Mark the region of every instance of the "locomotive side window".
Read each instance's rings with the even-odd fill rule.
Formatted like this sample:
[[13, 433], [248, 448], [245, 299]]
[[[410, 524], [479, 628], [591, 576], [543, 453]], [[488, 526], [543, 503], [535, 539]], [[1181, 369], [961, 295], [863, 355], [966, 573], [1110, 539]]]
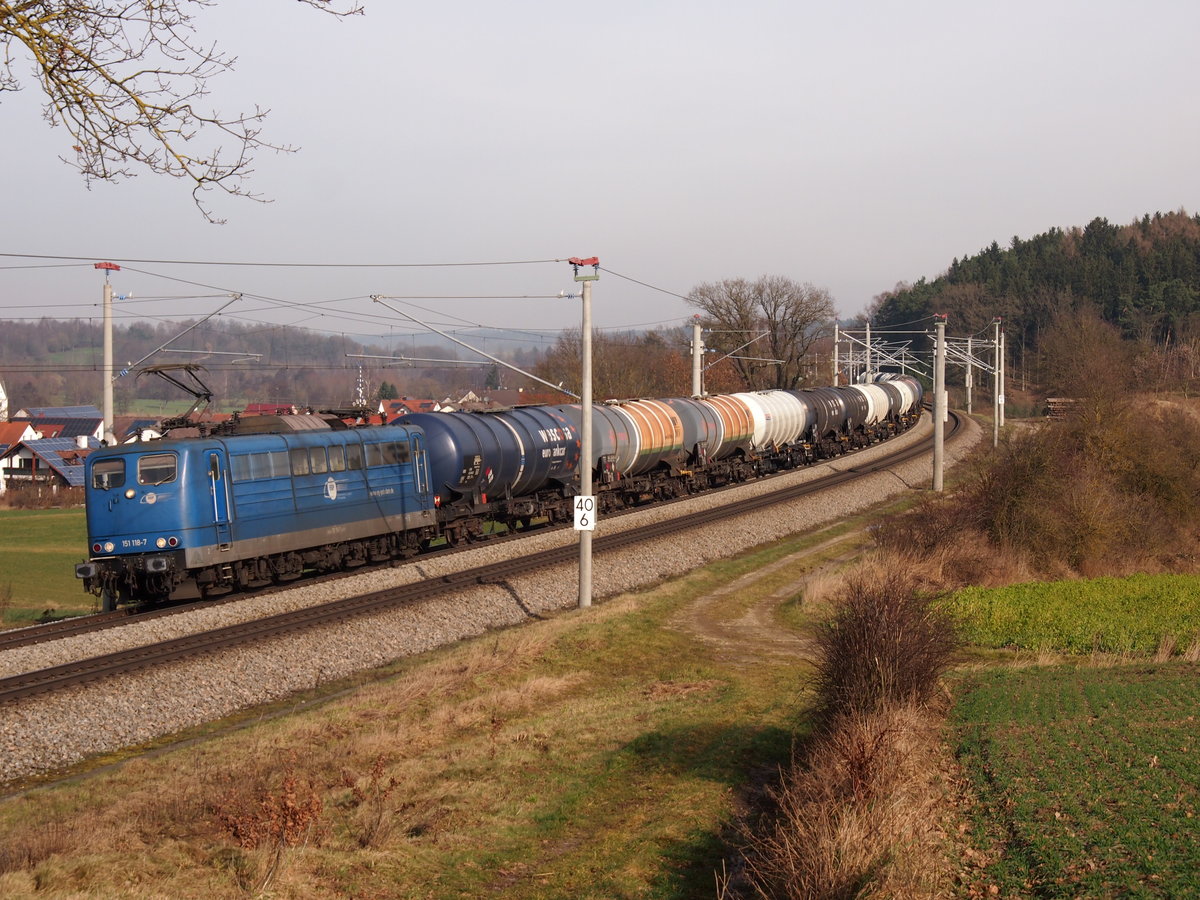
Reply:
[[384, 465], [383, 445], [379, 444], [366, 444], [364, 447], [366, 454], [366, 465], [371, 468]]
[[346, 446], [347, 469], [355, 471], [364, 469], [363, 449], [361, 445], [352, 444]]
[[175, 454], [171, 453], [142, 456], [138, 461], [138, 470], [137, 479], [139, 484], [156, 486], [174, 481], [177, 474], [177, 459]]
[[291, 472], [295, 477], [309, 474], [309, 456], [306, 448], [293, 448], [290, 452], [291, 468]]
[[329, 462], [329, 469], [333, 472], [339, 472], [344, 471], [346, 467], [345, 454], [345, 448], [339, 444], [328, 448]]
[[314, 447], [310, 449], [311, 474], [322, 474], [328, 471], [328, 464], [324, 447]]
[[405, 464], [410, 460], [409, 448], [408, 443], [394, 442], [383, 445], [384, 460], [386, 464]]
[[262, 477], [286, 477], [290, 471], [289, 464], [288, 452], [284, 450], [271, 451], [266, 454], [266, 470]]
[[249, 480], [253, 477], [252, 472], [252, 454], [238, 454], [230, 456], [230, 461], [231, 477], [233, 481], [240, 482]]
[[125, 460], [119, 459], [99, 460], [94, 466], [92, 472], [92, 487], [105, 490], [120, 488], [125, 484]]

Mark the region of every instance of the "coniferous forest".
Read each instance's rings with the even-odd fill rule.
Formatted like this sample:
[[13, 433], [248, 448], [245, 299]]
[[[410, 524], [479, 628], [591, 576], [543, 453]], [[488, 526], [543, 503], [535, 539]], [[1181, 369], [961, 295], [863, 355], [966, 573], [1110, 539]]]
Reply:
[[876, 297], [869, 311], [873, 326], [895, 329], [939, 312], [948, 315], [948, 332], [968, 335], [985, 330], [997, 315], [1005, 320], [1009, 351], [1016, 358], [1037, 349], [1042, 332], [1064, 315], [1093, 315], [1117, 329], [1126, 338], [1155, 343], [1193, 345], [1200, 340], [1200, 216], [1180, 212], [1148, 214], [1129, 225], [1114, 225], [1098, 217], [1084, 227], [1054, 228], [1030, 238], [1013, 237], [1007, 249], [994, 242], [974, 256], [953, 260], [944, 275], [898, 286]]

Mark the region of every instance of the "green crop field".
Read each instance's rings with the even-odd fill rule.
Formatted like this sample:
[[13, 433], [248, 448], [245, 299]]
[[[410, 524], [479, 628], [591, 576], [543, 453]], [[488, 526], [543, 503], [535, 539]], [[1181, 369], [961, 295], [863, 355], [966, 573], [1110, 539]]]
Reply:
[[958, 592], [946, 602], [962, 628], [965, 642], [980, 647], [1034, 650], [1052, 649], [1075, 654], [1092, 652], [1153, 653], [1168, 639], [1183, 649], [1200, 636], [1200, 577], [1179, 575], [1140, 575], [1127, 578], [1106, 578], [1048, 583], [1027, 583], [992, 589], [968, 588]]
[[0, 626], [29, 625], [48, 612], [54, 617], [92, 612], [94, 598], [85, 592], [74, 576], [74, 565], [87, 557], [86, 525], [83, 508], [42, 510], [0, 510]]
[[953, 718], [958, 735], [958, 756], [978, 798], [970, 812], [974, 846], [985, 849], [980, 865], [985, 881], [1005, 896], [1066, 897], [1200, 897], [1200, 721], [1200, 665], [1184, 662], [1106, 667], [1049, 667], [992, 670], [971, 675], [960, 691]]
[[[1195, 662], [1200, 623], [1200, 579], [1192, 576], [1139, 576], [961, 590], [947, 601], [967, 643], [979, 647], [1045, 651], [1087, 657], [1077, 664], [1029, 667], [995, 666], [963, 675], [952, 714], [957, 756], [976, 799], [968, 812], [980, 883], [1004, 896], [1071, 897], [1200, 897], [1200, 721], [1200, 666]], [[1162, 663], [1173, 651], [1184, 651], [1184, 659]]]

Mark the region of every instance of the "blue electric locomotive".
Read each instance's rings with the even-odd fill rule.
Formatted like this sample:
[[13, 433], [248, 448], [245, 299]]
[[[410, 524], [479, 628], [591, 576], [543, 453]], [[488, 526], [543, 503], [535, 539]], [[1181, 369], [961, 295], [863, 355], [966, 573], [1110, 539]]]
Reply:
[[87, 462], [87, 519], [91, 559], [75, 567], [86, 588], [100, 595], [106, 610], [124, 602], [159, 600], [191, 590], [202, 596], [214, 590], [252, 587], [299, 577], [305, 569], [330, 570], [414, 554], [436, 534], [434, 502], [422, 432], [402, 425], [347, 429], [339, 419], [310, 416], [283, 416], [264, 421], [242, 420], [244, 430], [270, 432], [162, 440], [104, 448], [90, 455]]

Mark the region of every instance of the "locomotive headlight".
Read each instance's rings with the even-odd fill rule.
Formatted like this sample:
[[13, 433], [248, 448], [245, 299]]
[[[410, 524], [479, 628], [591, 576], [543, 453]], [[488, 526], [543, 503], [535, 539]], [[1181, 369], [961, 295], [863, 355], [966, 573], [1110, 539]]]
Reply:
[[111, 542], [106, 542], [104, 545], [104, 552], [108, 553], [112, 553], [115, 548], [114, 544]]
[[156, 541], [156, 547], [159, 549], [164, 549], [167, 545], [167, 540], [163, 537], [159, 537]]
[[126, 490], [124, 496], [128, 499], [133, 499], [135, 496], [135, 491], [132, 487]]

